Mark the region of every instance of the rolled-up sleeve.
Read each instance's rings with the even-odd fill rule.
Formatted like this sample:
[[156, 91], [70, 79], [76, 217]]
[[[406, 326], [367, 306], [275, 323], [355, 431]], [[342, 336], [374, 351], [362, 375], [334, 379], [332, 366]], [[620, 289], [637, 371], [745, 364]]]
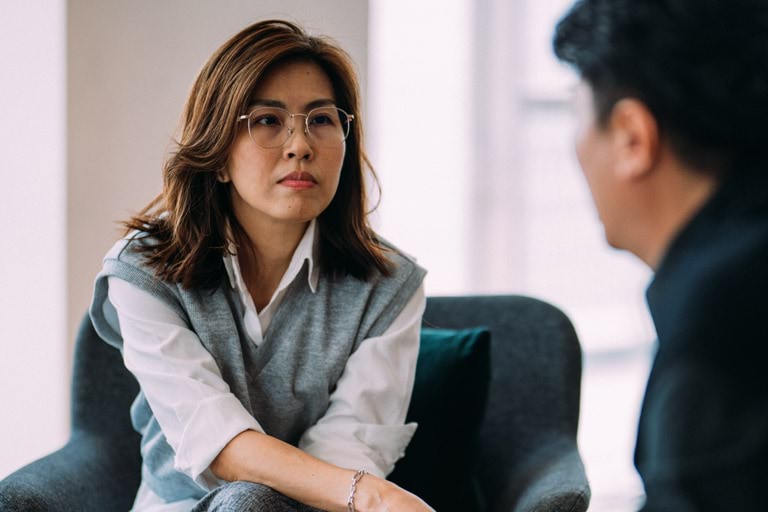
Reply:
[[420, 326], [426, 303], [423, 285], [417, 290], [391, 326], [381, 336], [365, 339], [349, 359], [330, 399], [330, 405], [325, 415], [301, 437], [299, 447], [308, 453], [331, 464], [350, 469], [363, 469], [384, 478], [392, 471], [397, 460], [401, 458], [417, 427], [416, 423], [404, 424], [412, 393], [419, 347]]
[[210, 353], [205, 349], [197, 336], [172, 309], [148, 293], [118, 278], [109, 277], [109, 301], [116, 311], [123, 342], [123, 356], [126, 366], [136, 378], [169, 444], [175, 452], [175, 468], [188, 475], [204, 488], [210, 488], [221, 482], [208, 470], [211, 463], [232, 439], [245, 430], [264, 431], [259, 424], [230, 391]]

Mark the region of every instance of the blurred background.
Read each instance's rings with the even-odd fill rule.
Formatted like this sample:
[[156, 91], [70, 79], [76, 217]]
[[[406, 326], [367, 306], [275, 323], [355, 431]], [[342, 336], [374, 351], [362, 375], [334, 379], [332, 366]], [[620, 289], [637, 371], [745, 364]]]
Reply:
[[537, 296], [562, 308], [574, 322], [585, 352], [579, 444], [593, 491], [591, 511], [636, 511], [643, 489], [631, 464], [636, 424], [655, 337], [645, 306], [644, 290], [651, 273], [628, 255], [608, 249], [572, 149], [571, 91], [576, 77], [556, 62], [550, 51], [551, 31], [571, 0], [229, 0], [225, 3], [212, 0], [2, 0], [0, 8], [0, 213], [6, 224], [0, 256], [0, 477], [62, 445], [68, 436], [70, 372], [73, 336], [90, 300], [91, 286], [105, 252], [120, 235], [118, 222], [144, 206], [160, 191], [162, 162], [175, 131], [188, 88], [204, 61], [222, 42], [252, 21], [273, 17], [291, 19], [339, 41], [355, 58], [363, 86], [367, 146], [384, 191], [373, 221], [382, 234], [413, 255], [430, 271], [426, 284], [429, 295], [522, 294]]

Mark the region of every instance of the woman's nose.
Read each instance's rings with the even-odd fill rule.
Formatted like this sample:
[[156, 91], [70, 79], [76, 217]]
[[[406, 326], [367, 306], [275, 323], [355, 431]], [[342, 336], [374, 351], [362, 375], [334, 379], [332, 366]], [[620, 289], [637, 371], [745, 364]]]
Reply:
[[289, 137], [284, 146], [284, 156], [287, 158], [291, 158], [310, 159], [313, 155], [313, 150], [306, 127], [304, 123], [300, 123], [294, 120], [294, 125], [289, 131]]

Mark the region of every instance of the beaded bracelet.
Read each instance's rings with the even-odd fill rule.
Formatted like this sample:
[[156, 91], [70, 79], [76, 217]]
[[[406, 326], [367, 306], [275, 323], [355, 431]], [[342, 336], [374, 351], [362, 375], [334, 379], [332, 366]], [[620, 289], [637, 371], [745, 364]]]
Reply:
[[358, 482], [359, 482], [364, 475], [368, 474], [368, 472], [364, 470], [358, 470], [352, 478], [352, 482], [350, 486], [350, 491], [349, 496], [347, 502], [347, 512], [355, 512], [354, 499]]

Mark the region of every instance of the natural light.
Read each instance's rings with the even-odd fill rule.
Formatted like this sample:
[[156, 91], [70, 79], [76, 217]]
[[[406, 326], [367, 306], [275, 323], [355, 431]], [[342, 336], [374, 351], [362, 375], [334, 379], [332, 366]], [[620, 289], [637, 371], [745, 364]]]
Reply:
[[[304, 22], [350, 46], [363, 72], [367, 147], [384, 189], [374, 223], [384, 236], [416, 257], [429, 272], [426, 283], [428, 295], [525, 294], [549, 301], [569, 314], [585, 351], [579, 443], [592, 490], [591, 512], [634, 512], [644, 492], [632, 464], [637, 419], [655, 338], [643, 295], [651, 273], [631, 256], [608, 248], [574, 155], [570, 93], [576, 78], [555, 60], [550, 49], [551, 30], [571, 0], [422, 0], [418, 2], [371, 0], [356, 10], [351, 23], [331, 9], [308, 7], [304, 0], [266, 2], [271, 8], [240, 0], [228, 15], [212, 16], [218, 5], [200, 2], [201, 13], [184, 10], [181, 1], [145, 5], [128, 21], [120, 3], [49, 1], [0, 3], [0, 53], [6, 69], [18, 70], [0, 81], [1, 132], [0, 210], [9, 223], [0, 268], [5, 289], [1, 311], [9, 321], [0, 322], [0, 364], [2, 409], [17, 412], [2, 422], [0, 477], [61, 445], [66, 438], [69, 372], [67, 324], [84, 313], [100, 258], [116, 233], [115, 222], [156, 194], [161, 160], [194, 73], [223, 38], [253, 19], [277, 15]], [[109, 107], [124, 108], [123, 124], [101, 131]], [[74, 228], [81, 241], [82, 254], [68, 251]], [[102, 45], [88, 42], [83, 30], [71, 31], [74, 21], [94, 30], [87, 35]], [[136, 20], [146, 24], [153, 40], [135, 32]], [[84, 191], [72, 177], [87, 181], [96, 192]], [[147, 55], [151, 45], [164, 47], [156, 55]], [[116, 204], [130, 194], [131, 204]]]
[[369, 147], [384, 187], [380, 219], [382, 232], [415, 255], [430, 272], [426, 283], [430, 294], [517, 293], [540, 297], [561, 307], [573, 320], [585, 351], [579, 443], [594, 496], [590, 510], [617, 512], [636, 510], [643, 490], [632, 464], [636, 425], [655, 335], [645, 307], [644, 290], [651, 273], [632, 257], [608, 248], [573, 153], [570, 96], [575, 77], [555, 60], [549, 46], [554, 23], [571, 2], [491, 1], [480, 6], [469, 0], [425, 1], [414, 4], [376, 0], [370, 2], [369, 95]]

